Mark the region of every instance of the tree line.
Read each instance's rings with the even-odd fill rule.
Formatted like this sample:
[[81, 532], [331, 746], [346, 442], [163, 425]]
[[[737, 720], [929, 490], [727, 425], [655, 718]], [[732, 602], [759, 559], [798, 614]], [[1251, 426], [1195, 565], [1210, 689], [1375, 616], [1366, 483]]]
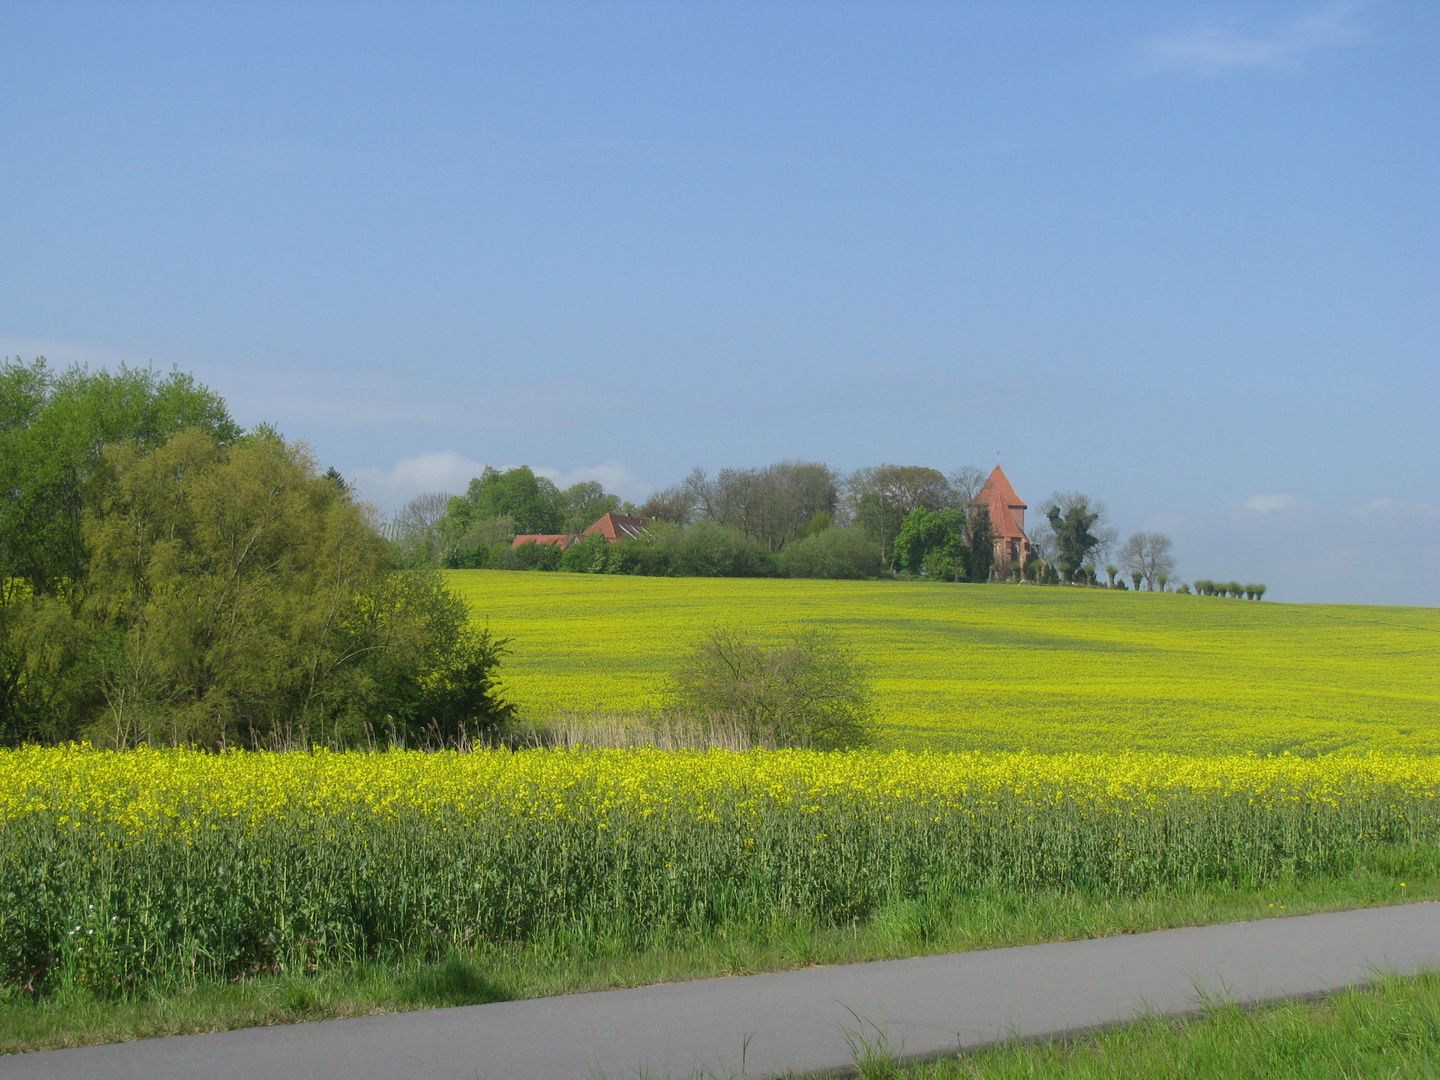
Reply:
[[[637, 507], [590, 481], [563, 489], [526, 466], [502, 470], [487, 466], [462, 495], [424, 494], [411, 501], [389, 524], [389, 536], [411, 564], [455, 568], [525, 569], [680, 576], [779, 576], [825, 578], [919, 577], [958, 582], [982, 582], [1001, 578], [1043, 584], [1100, 585], [1166, 591], [1174, 579], [1173, 542], [1161, 532], [1138, 532], [1120, 546], [1103, 502], [1083, 493], [1060, 491], [1044, 501], [1031, 525], [1032, 556], [1021, 564], [997, 567], [988, 507], [975, 501], [986, 475], [971, 465], [947, 472], [924, 466], [884, 464], [843, 474], [820, 462], [786, 460], [760, 468], [724, 468], [714, 475], [697, 466], [679, 483], [654, 493]], [[512, 543], [519, 534], [577, 534], [607, 511], [649, 519], [644, 537], [609, 543], [595, 535], [568, 546]]]
[[[589, 482], [562, 490], [526, 466], [501, 471], [488, 466], [459, 497], [428, 493], [411, 501], [390, 523], [390, 537], [412, 563], [460, 568], [557, 569], [591, 572], [674, 575], [866, 578], [896, 571], [899, 538], [908, 516], [917, 510], [948, 514], [947, 522], [964, 519], [970, 528], [968, 505], [983, 478], [976, 469], [961, 469], [949, 476], [930, 468], [884, 465], [845, 476], [818, 462], [784, 461], [761, 468], [726, 468], [713, 476], [697, 467], [680, 484], [654, 493], [638, 507]], [[540, 544], [511, 547], [517, 534], [578, 533], [607, 511], [646, 517], [651, 523], [643, 539], [607, 544], [595, 537], [566, 549]], [[923, 546], [910, 539], [899, 554], [919, 567]], [[962, 580], [974, 575], [962, 558], [950, 565], [964, 565]], [[979, 543], [971, 529], [967, 539], [976, 550], [990, 542]]]
[[306, 744], [310, 737], [343, 744], [431, 731], [444, 737], [493, 726], [511, 715], [493, 682], [503, 643], [470, 625], [469, 612], [431, 567], [417, 566], [382, 535], [375, 512], [357, 501], [339, 473], [321, 469], [307, 449], [267, 427], [241, 431], [219, 396], [181, 372], [52, 370], [42, 361], [27, 363], [0, 364], [0, 743], [84, 739], [119, 748], [143, 742], [230, 745]]
[[[427, 566], [681, 576], [770, 576], [859, 579], [898, 575], [959, 582], [1004, 580], [1188, 593], [1192, 587], [1175, 580], [1174, 542], [1164, 533], [1140, 530], [1121, 543], [1103, 502], [1084, 493], [1059, 490], [1041, 504], [1028, 529], [1033, 555], [1021, 565], [995, 566], [993, 528], [987, 507], [975, 502], [986, 473], [970, 465], [945, 472], [931, 467], [884, 464], [843, 474], [820, 462], [785, 460], [762, 468], [724, 468], [714, 475], [696, 466], [680, 483], [653, 493], [638, 507], [590, 481], [562, 489], [525, 465], [503, 471], [487, 466], [460, 497], [431, 492], [409, 502], [388, 525], [389, 536], [408, 563]], [[607, 511], [649, 519], [644, 537], [609, 543], [594, 535], [567, 547], [537, 543], [512, 546], [518, 534], [577, 534]], [[1196, 583], [1195, 591], [1260, 598], [1265, 587]]]

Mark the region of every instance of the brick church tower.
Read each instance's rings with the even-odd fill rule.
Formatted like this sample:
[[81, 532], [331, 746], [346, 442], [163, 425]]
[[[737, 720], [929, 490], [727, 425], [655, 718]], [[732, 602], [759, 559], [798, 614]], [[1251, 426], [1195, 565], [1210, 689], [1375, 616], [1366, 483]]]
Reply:
[[1022, 568], [1036, 555], [1024, 528], [1024, 517], [1027, 506], [1017, 495], [1001, 467], [997, 464], [970, 506], [983, 506], [988, 509], [994, 540], [994, 577], [1006, 578], [1015, 566]]

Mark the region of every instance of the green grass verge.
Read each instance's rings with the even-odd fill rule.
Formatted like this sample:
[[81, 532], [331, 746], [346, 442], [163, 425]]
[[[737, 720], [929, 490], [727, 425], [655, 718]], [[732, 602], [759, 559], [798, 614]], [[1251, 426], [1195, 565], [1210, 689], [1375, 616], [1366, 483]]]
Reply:
[[420, 1008], [496, 1001], [711, 977], [1111, 935], [1427, 899], [1440, 899], [1440, 856], [1432, 850], [1394, 849], [1373, 853], [1362, 869], [1344, 878], [1269, 887], [1261, 891], [1210, 889], [1119, 898], [1066, 893], [985, 893], [954, 898], [944, 904], [914, 902], [887, 907], [871, 920], [837, 929], [777, 918], [715, 928], [702, 934], [670, 934], [645, 941], [566, 931], [532, 944], [491, 943], [436, 964], [370, 964], [344, 969], [260, 975], [230, 982], [154, 985], [133, 997], [113, 999], [62, 989], [38, 997], [15, 985], [0, 990], [0, 1054]]
[[1197, 596], [1052, 587], [889, 581], [832, 581], [626, 577], [562, 573], [451, 570], [446, 578], [481, 620], [512, 643], [500, 675], [524, 714], [539, 721], [556, 712], [631, 712], [658, 704], [668, 675], [684, 664], [687, 646], [709, 626], [736, 625], [759, 640], [779, 639], [799, 627], [818, 627], [852, 646], [871, 671], [882, 721], [882, 746], [911, 748], [1107, 752], [1127, 748], [1197, 754], [1379, 750], [1440, 752], [1440, 662], [1440, 609], [1286, 604]]
[[1007, 1045], [948, 1060], [900, 1068], [879, 1060], [865, 1063], [859, 1072], [863, 1080], [1130, 1080], [1348, 1080], [1391, 1078], [1411, 1080], [1440, 1077], [1440, 971], [1409, 978], [1387, 977], [1368, 988], [1347, 990], [1319, 1001], [1292, 1001], [1255, 1008], [1218, 1005], [1193, 1018], [1150, 1018], [1071, 1040]]

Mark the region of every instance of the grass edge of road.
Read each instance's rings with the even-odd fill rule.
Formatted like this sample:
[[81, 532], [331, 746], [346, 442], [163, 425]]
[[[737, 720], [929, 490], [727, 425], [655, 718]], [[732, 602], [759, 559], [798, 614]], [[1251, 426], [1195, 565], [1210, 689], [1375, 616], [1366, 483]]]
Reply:
[[1406, 976], [1377, 972], [1373, 982], [1317, 997], [1284, 999], [1248, 1006], [1225, 1001], [1207, 1003], [1195, 1013], [1176, 1016], [1153, 1016], [1051, 1040], [1019, 1040], [927, 1062], [898, 1064], [881, 1039], [855, 1041], [855, 1074], [863, 1080], [1116, 1080], [1145, 1077], [1149, 1080], [1344, 1080], [1374, 1077], [1402, 1077], [1412, 1080], [1440, 1077], [1440, 969]]
[[37, 995], [15, 985], [0, 988], [0, 1053], [8, 1054], [287, 1023], [555, 995], [708, 978], [1137, 933], [1172, 928], [1440, 899], [1440, 863], [1429, 849], [1392, 848], [1373, 851], [1361, 868], [1343, 877], [1270, 884], [1255, 888], [1199, 888], [1181, 893], [1161, 891], [1126, 897], [1055, 891], [1018, 893], [984, 892], [888, 905], [866, 920], [833, 928], [776, 914], [695, 933], [674, 933], [644, 941], [588, 935], [564, 927], [534, 943], [487, 942], [429, 963], [404, 958], [318, 970], [262, 973], [226, 981], [202, 980], [109, 997], [62, 987]]

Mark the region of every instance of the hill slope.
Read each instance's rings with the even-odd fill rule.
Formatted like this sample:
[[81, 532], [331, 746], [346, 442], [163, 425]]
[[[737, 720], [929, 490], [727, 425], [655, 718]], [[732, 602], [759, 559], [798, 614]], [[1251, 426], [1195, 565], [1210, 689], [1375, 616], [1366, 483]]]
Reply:
[[1133, 748], [1205, 753], [1394, 749], [1440, 752], [1440, 609], [1279, 604], [1206, 597], [1004, 585], [732, 579], [676, 579], [501, 571], [450, 571], [447, 577], [483, 621], [513, 642], [503, 672], [512, 697], [533, 717], [558, 709], [636, 710], [651, 705], [693, 638], [715, 624], [736, 624], [764, 639], [801, 624], [825, 627], [860, 649], [875, 677], [887, 746], [1094, 751]]

